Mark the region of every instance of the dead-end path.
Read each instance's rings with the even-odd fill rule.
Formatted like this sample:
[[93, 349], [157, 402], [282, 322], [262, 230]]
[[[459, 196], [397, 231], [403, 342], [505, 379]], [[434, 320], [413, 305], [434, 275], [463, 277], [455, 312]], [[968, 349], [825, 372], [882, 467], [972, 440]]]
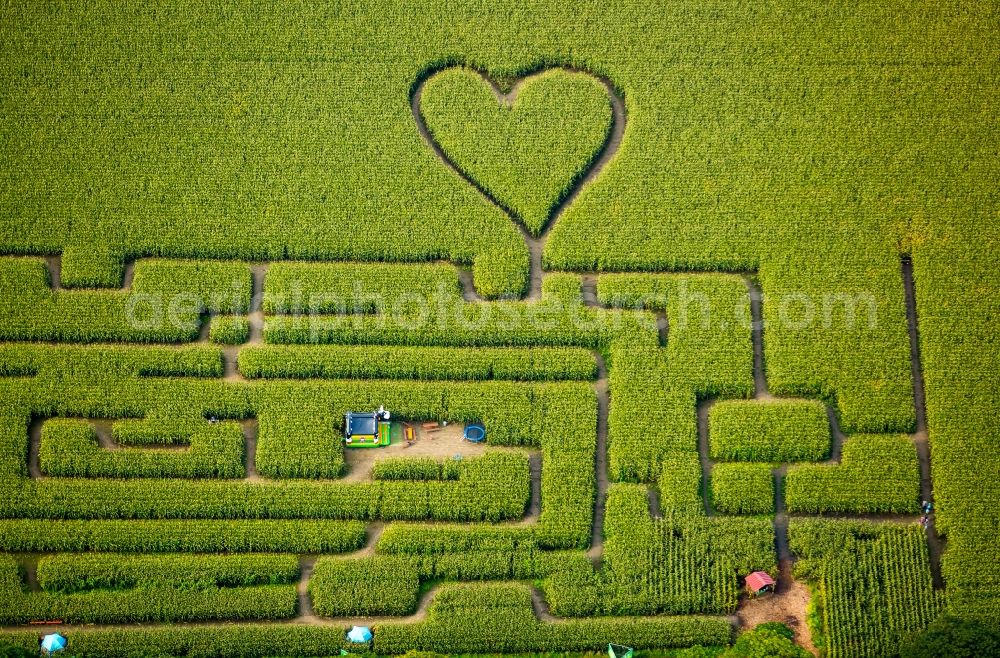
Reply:
[[61, 255], [51, 255], [45, 257], [45, 262], [49, 277], [49, 282], [53, 291], [62, 290], [61, 277]]
[[697, 423], [698, 449], [702, 471], [701, 486], [701, 492], [706, 516], [714, 516], [714, 510], [711, 497], [710, 484], [711, 473], [715, 463], [711, 458], [709, 440], [709, 418], [710, 410], [716, 401], [713, 397], [697, 401]]
[[540, 517], [542, 506], [541, 494], [542, 460], [542, 456], [540, 452], [532, 452], [529, 456], [530, 488], [530, 494], [527, 519], [537, 521]]
[[16, 557], [18, 563], [24, 574], [24, 584], [28, 591], [34, 593], [38, 593], [43, 590], [39, 582], [37, 573], [40, 554], [23, 554]]
[[32, 417], [28, 428], [29, 432], [28, 459], [27, 463], [29, 476], [34, 479], [40, 479], [43, 475], [40, 466], [40, 459], [39, 454], [40, 450], [42, 429], [45, 417]]
[[543, 622], [552, 622], [559, 620], [550, 613], [548, 605], [543, 596], [536, 588], [532, 587], [531, 592], [532, 607], [536, 617]]
[[256, 468], [256, 450], [258, 434], [258, 421], [255, 419], [247, 419], [240, 422], [245, 442], [245, 476], [248, 481], [261, 481], [262, 479], [258, 474]]
[[252, 281], [251, 296], [251, 305], [248, 316], [249, 332], [248, 344], [263, 344], [264, 315], [263, 307], [265, 280], [269, 267], [269, 263], [258, 263], [251, 266]]
[[598, 404], [597, 433], [595, 467], [596, 485], [591, 546], [587, 555], [595, 565], [600, 566], [603, 556], [605, 504], [609, 483], [607, 451], [608, 445], [608, 421], [610, 402], [607, 366], [602, 356], [595, 353], [598, 369], [598, 378], [593, 384]]
[[300, 556], [300, 579], [297, 587], [298, 597], [298, 615], [297, 620], [305, 623], [309, 623], [318, 619], [313, 612], [311, 598], [309, 594], [309, 584], [317, 559], [315, 556]]
[[750, 303], [751, 321], [751, 335], [753, 354], [753, 361], [754, 399], [763, 400], [774, 399], [770, 393], [766, 376], [766, 365], [764, 353], [764, 341], [763, 294], [753, 277], [746, 274], [743, 278], [747, 289]]

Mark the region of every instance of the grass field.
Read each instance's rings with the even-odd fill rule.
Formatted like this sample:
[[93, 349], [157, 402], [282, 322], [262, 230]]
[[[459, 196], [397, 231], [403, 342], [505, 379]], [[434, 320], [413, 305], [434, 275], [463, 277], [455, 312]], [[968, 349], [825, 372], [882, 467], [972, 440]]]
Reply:
[[[35, 651], [40, 633], [60, 631], [76, 656], [323, 656], [339, 653], [603, 653], [610, 641], [656, 655], [713, 656], [759, 621], [789, 622], [801, 647], [833, 657], [886, 657], [944, 612], [1000, 629], [1000, 484], [1000, 273], [1000, 156], [1000, 9], [991, 2], [611, 2], [306, 3], [164, 2], [133, 6], [90, 0], [65, 4], [5, 1], [0, 6], [0, 626], [0, 641]], [[344, 414], [382, 407], [415, 429], [415, 442], [362, 451], [343, 442]], [[742, 579], [760, 569], [779, 581], [771, 598], [748, 598]], [[345, 633], [354, 624], [371, 626], [371, 644], [351, 644]], [[462, 441], [462, 426], [484, 426], [485, 445]], [[921, 502], [935, 504], [922, 528]]]

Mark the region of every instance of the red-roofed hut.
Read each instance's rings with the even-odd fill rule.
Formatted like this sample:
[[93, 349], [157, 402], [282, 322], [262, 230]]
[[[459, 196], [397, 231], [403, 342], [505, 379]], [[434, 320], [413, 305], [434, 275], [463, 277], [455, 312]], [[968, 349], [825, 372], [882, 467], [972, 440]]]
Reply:
[[752, 573], [745, 578], [746, 586], [751, 595], [758, 596], [769, 593], [774, 591], [775, 581], [765, 572], [761, 571], [757, 571]]

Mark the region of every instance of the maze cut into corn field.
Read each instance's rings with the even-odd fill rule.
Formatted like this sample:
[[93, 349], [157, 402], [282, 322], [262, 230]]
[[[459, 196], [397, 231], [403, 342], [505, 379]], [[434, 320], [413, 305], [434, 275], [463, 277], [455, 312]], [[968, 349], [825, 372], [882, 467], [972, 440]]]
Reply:
[[[1000, 633], [1000, 393], [999, 157], [1000, 15], [994, 3], [945, 0], [892, 3], [571, 2], [275, 3], [10, 2], [0, 9], [0, 649], [37, 655], [40, 635], [60, 634], [70, 656], [262, 656], [604, 653], [613, 642], [645, 655], [737, 658], [740, 637], [760, 621], [787, 622], [800, 649], [838, 658], [891, 658], [939, 617], [958, 618]], [[746, 585], [753, 571], [775, 578], [775, 592], [756, 595]], [[370, 638], [352, 642], [353, 626], [369, 628]]]

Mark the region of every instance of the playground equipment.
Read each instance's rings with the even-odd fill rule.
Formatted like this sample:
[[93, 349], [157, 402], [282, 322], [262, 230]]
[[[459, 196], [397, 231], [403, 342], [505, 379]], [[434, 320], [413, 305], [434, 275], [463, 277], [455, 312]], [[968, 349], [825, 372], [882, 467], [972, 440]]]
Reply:
[[484, 441], [486, 434], [485, 429], [482, 425], [476, 424], [471, 424], [466, 426], [463, 432], [463, 438], [471, 442], [480, 443]]
[[391, 432], [390, 413], [382, 407], [376, 411], [368, 413], [346, 412], [345, 417], [344, 442], [346, 447], [353, 448], [371, 448], [384, 447], [391, 444]]

